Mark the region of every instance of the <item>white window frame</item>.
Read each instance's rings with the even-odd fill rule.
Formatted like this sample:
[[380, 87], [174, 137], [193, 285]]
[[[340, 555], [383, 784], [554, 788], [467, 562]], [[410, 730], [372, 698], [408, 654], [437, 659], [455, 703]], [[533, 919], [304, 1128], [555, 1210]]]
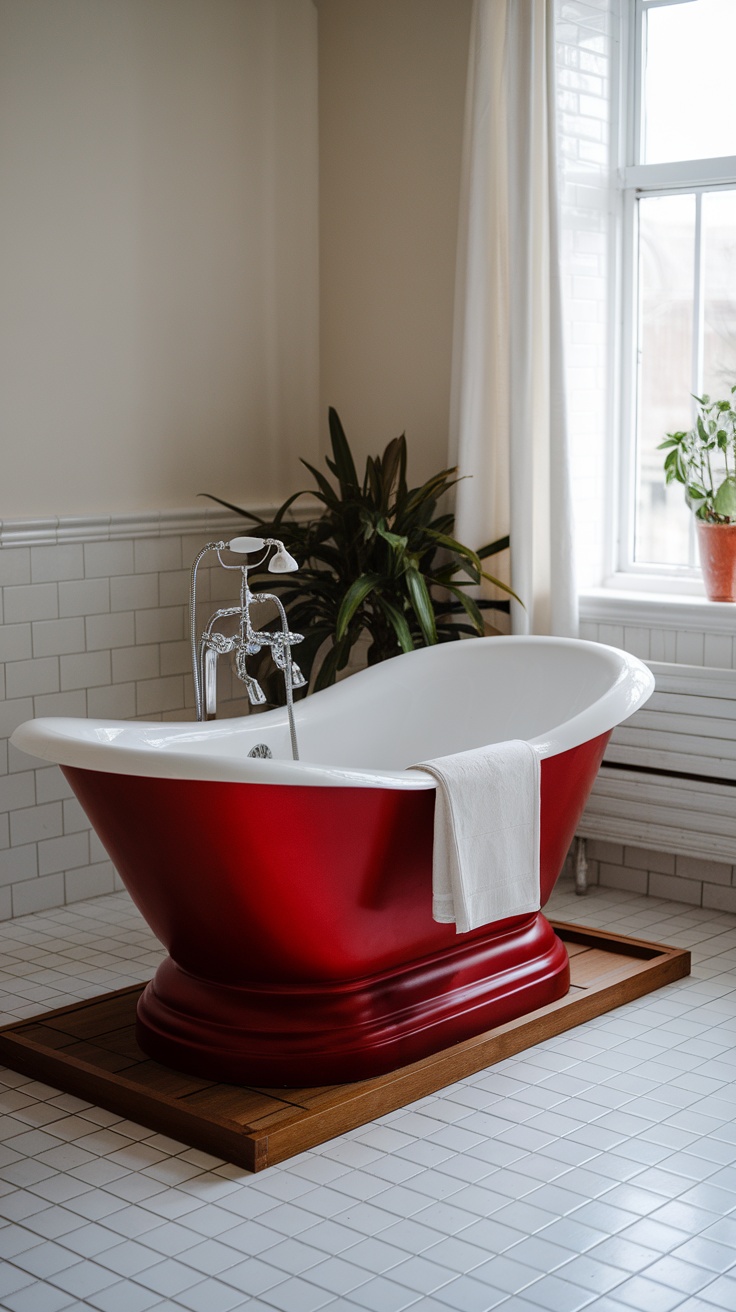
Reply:
[[641, 163], [641, 115], [644, 17], [649, 10], [693, 0], [624, 0], [622, 11], [619, 135], [618, 204], [618, 232], [612, 262], [618, 295], [613, 297], [616, 325], [611, 334], [611, 395], [620, 397], [620, 408], [612, 423], [619, 439], [611, 442], [610, 486], [617, 488], [618, 506], [607, 551], [609, 573], [606, 586], [639, 591], [703, 595], [703, 586], [694, 551], [694, 524], [691, 524], [691, 566], [642, 564], [633, 559], [637, 485], [636, 450], [638, 389], [637, 349], [639, 336], [636, 322], [639, 300], [637, 260], [638, 244], [637, 218], [639, 198], [652, 195], [694, 194], [696, 206], [696, 263], [694, 280], [696, 331], [693, 335], [692, 391], [698, 391], [697, 379], [702, 359], [702, 326], [700, 218], [703, 193], [736, 186], [736, 156], [652, 164]]

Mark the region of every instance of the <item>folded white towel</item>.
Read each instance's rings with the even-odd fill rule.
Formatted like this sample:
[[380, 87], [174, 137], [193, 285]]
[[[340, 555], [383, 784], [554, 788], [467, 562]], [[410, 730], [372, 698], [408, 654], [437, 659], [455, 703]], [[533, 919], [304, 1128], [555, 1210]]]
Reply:
[[428, 772], [437, 780], [433, 864], [433, 919], [445, 923], [456, 923], [458, 934], [509, 917], [540, 909], [539, 857], [540, 761], [534, 749], [524, 740], [514, 740], [423, 762], [413, 767]]

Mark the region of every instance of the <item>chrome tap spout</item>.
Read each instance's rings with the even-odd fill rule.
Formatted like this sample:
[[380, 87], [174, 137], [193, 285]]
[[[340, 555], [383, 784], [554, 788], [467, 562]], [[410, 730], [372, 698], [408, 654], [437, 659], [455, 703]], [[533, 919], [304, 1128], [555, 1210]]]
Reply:
[[[235, 554], [264, 553], [255, 565], [262, 565], [275, 547], [268, 564], [269, 572], [290, 572], [298, 568], [297, 562], [289, 554], [280, 540], [242, 537], [231, 540], [209, 543], [199, 552], [192, 566], [190, 588], [190, 633], [196, 716], [199, 722], [216, 716], [216, 678], [218, 657], [234, 652], [236, 673], [245, 686], [251, 705], [262, 705], [267, 700], [258, 682], [248, 671], [247, 658], [260, 652], [264, 646], [269, 647], [275, 665], [283, 672], [293, 758], [299, 757], [293, 707], [293, 690], [306, 685], [307, 681], [292, 657], [292, 647], [303, 640], [303, 635], [290, 631], [284, 607], [277, 595], [269, 593], [251, 593], [248, 582], [248, 565], [240, 562], [234, 565], [223, 560], [222, 552], [228, 549]], [[196, 595], [197, 573], [200, 562], [209, 551], [214, 551], [222, 568], [241, 571], [240, 604], [218, 609], [210, 617], [198, 639], [196, 623]], [[272, 602], [278, 610], [281, 626], [273, 631], [254, 628], [251, 613], [253, 606]], [[237, 619], [237, 632], [228, 634], [215, 627], [220, 620]]]

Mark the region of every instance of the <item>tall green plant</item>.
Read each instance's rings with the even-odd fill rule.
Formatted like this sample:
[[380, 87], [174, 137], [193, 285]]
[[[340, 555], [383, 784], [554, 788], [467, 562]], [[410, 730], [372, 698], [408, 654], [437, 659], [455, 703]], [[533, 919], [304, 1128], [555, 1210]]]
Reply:
[[730, 523], [736, 521], [736, 407], [734, 400], [736, 389], [735, 385], [730, 388], [730, 398], [714, 401], [707, 395], [693, 398], [699, 406], [695, 424], [690, 430], [669, 433], [658, 448], [667, 451], [664, 462], [666, 484], [676, 481], [684, 486], [688, 504], [698, 518], [713, 523]]
[[[382, 456], [369, 457], [361, 480], [337, 411], [328, 410], [332, 457], [325, 460], [334, 481], [304, 460], [317, 489], [304, 489], [290, 496], [269, 520], [217, 497], [210, 498], [248, 519], [261, 536], [281, 538], [300, 564], [298, 575], [252, 575], [252, 585], [278, 594], [287, 612], [291, 629], [306, 635], [294, 655], [316, 691], [331, 684], [348, 661], [353, 648], [364, 635], [368, 636], [367, 660], [370, 665], [415, 648], [484, 633], [483, 610], [509, 610], [509, 600], [476, 599], [467, 592], [484, 578], [508, 595], [516, 597], [510, 588], [485, 570], [481, 561], [509, 547], [508, 537], [474, 551], [453, 538], [454, 514], [438, 509], [439, 500], [457, 481], [455, 468], [442, 470], [417, 488], [407, 486], [407, 449], [404, 435], [389, 442]], [[322, 503], [321, 513], [303, 523], [286, 517], [298, 498], [309, 493]], [[271, 696], [280, 684], [259, 670]]]

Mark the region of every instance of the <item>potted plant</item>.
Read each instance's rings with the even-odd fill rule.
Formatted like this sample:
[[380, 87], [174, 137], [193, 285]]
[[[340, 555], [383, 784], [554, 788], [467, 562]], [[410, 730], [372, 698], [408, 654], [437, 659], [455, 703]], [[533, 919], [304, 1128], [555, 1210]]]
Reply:
[[736, 601], [736, 413], [734, 384], [728, 399], [713, 400], [707, 395], [694, 398], [699, 407], [695, 423], [691, 430], [669, 433], [658, 449], [667, 450], [664, 464], [666, 483], [677, 481], [685, 487], [686, 500], [695, 514], [700, 558], [706, 592], [710, 601]]
[[[296, 653], [300, 667], [315, 690], [329, 686], [344, 669], [358, 641], [367, 643], [366, 659], [369, 665], [418, 647], [485, 633], [484, 610], [508, 610], [512, 589], [484, 570], [482, 560], [509, 548], [508, 536], [475, 551], [453, 538], [453, 512], [438, 507], [439, 500], [456, 482], [454, 467], [442, 470], [418, 487], [410, 488], [406, 479], [407, 449], [404, 435], [390, 441], [382, 456], [368, 457], [364, 474], [360, 479], [338, 413], [330, 407], [329, 426], [332, 455], [325, 460], [334, 481], [303, 460], [317, 486], [291, 495], [269, 521], [218, 497], [210, 498], [245, 517], [262, 536], [282, 538], [299, 563], [299, 574], [263, 577], [268, 591], [277, 592], [287, 612], [291, 629], [305, 635]], [[318, 516], [302, 521], [287, 517], [295, 501], [308, 493], [323, 505]], [[492, 600], [470, 595], [485, 578], [507, 597]], [[272, 702], [282, 693], [265, 668], [257, 673]]]

